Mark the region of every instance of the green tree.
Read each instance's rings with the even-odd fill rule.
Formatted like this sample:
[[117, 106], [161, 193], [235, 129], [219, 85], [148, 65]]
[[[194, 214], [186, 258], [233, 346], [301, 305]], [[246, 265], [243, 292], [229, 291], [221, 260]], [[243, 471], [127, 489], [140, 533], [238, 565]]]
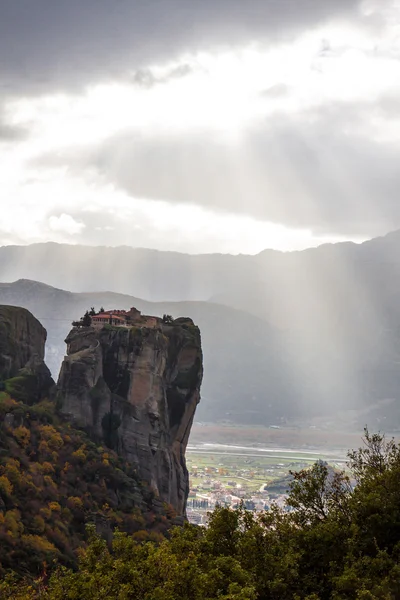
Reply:
[[92, 320], [89, 311], [86, 311], [81, 321], [82, 326], [85, 327], [90, 327]]
[[[0, 583], [0, 597], [28, 600], [125, 600], [139, 598], [143, 600], [396, 600], [400, 598], [400, 446], [379, 434], [370, 434], [366, 429], [363, 448], [349, 453], [349, 466], [358, 485], [353, 490], [348, 476], [319, 461], [311, 468], [294, 474], [285, 511], [273, 505], [269, 511], [258, 514], [247, 511], [241, 505], [236, 511], [218, 506], [210, 516], [208, 529], [187, 525], [171, 529], [168, 539], [161, 540], [155, 535], [137, 532], [133, 535], [116, 531], [111, 548], [97, 535], [94, 526], [88, 527], [88, 544], [80, 551], [78, 569], [58, 568], [52, 575], [47, 585], [42, 578], [27, 584], [8, 579]], [[37, 536], [51, 518], [59, 518], [62, 501], [50, 501], [40, 520], [33, 521], [38, 534], [28, 535], [18, 524], [22, 515], [9, 509], [2, 521], [0, 511], [0, 533], [12, 549], [20, 537], [27, 537], [31, 549], [37, 545], [43, 556], [55, 551], [51, 546], [42, 546]], [[8, 502], [14, 498], [16, 489], [24, 489], [24, 480], [18, 475], [21, 464], [10, 459], [7, 464], [4, 498]], [[67, 505], [70, 512], [78, 504], [79, 514], [84, 508], [78, 497]], [[108, 457], [103, 454], [102, 468], [110, 469]], [[10, 531], [9, 538], [3, 536], [6, 528]]]

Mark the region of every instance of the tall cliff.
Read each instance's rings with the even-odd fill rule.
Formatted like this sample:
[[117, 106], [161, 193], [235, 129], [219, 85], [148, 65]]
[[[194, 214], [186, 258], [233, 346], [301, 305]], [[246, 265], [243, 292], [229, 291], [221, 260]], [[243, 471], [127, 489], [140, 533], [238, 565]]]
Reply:
[[54, 383], [51, 377], [50, 372], [44, 362], [46, 331], [37, 319], [27, 310], [23, 308], [10, 306], [0, 306], [0, 377], [1, 387], [12, 393], [15, 399], [30, 403], [37, 401], [48, 394]]
[[200, 332], [191, 319], [181, 318], [168, 325], [158, 321], [156, 327], [137, 326], [129, 328], [107, 326], [101, 329], [89, 327], [74, 328], [67, 337], [67, 354], [61, 368], [58, 384], [58, 396], [62, 412], [69, 415], [81, 426], [86, 427], [90, 434], [118, 452], [122, 457], [135, 464], [140, 477], [147, 482], [163, 501], [170, 503], [181, 516], [185, 512], [189, 483], [185, 460], [185, 450], [199, 397], [203, 371]]

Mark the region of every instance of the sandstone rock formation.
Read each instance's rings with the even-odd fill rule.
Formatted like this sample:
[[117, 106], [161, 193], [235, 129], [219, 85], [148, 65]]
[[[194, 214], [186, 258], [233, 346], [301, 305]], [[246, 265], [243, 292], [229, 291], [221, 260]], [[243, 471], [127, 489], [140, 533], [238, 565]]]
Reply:
[[19, 307], [7, 306], [0, 306], [0, 378], [1, 386], [13, 392], [13, 396], [18, 400], [33, 402], [38, 401], [48, 394], [54, 384], [49, 370], [44, 362], [46, 331], [37, 319], [27, 310]]
[[107, 326], [99, 330], [90, 327], [74, 328], [67, 337], [67, 354], [61, 368], [58, 384], [58, 399], [62, 412], [69, 415], [81, 426], [86, 428], [94, 438], [114, 449], [122, 456], [136, 465], [140, 477], [149, 483], [161, 500], [171, 504], [180, 516], [185, 513], [189, 482], [185, 459], [185, 452], [195, 411], [200, 398], [200, 388], [203, 370], [200, 332], [191, 319], [181, 318], [168, 325], [159, 320], [157, 327], [151, 328], [140, 326], [128, 328]]

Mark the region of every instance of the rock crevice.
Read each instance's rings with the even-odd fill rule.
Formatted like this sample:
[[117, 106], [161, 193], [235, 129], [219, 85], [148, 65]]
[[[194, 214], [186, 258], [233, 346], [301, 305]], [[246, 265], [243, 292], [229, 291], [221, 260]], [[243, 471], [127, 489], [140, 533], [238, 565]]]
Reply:
[[155, 328], [137, 327], [127, 328], [107, 326], [100, 330], [92, 328], [74, 328], [66, 338], [67, 354], [61, 368], [58, 384], [58, 398], [62, 412], [71, 416], [81, 427], [85, 427], [91, 435], [116, 451], [127, 460], [135, 464], [141, 478], [149, 483], [161, 500], [172, 505], [180, 516], [185, 513], [189, 484], [185, 460], [185, 451], [196, 408], [199, 401], [203, 367], [200, 332], [191, 319], [181, 318], [170, 324], [159, 323]]

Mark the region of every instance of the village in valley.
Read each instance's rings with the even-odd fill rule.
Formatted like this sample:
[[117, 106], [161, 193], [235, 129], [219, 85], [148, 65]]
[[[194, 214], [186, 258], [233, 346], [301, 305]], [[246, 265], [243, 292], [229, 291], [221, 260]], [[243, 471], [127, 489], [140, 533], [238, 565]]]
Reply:
[[344, 465], [344, 457], [339, 453], [322, 454], [315, 450], [297, 450], [270, 448], [258, 446], [236, 446], [225, 444], [189, 444], [187, 451], [187, 466], [190, 478], [190, 490], [187, 505], [187, 514], [189, 521], [201, 525], [207, 525], [208, 515], [217, 505], [235, 508], [242, 504], [248, 510], [257, 512], [267, 510], [274, 504], [287, 511], [286, 501], [291, 479], [290, 471], [297, 471], [311, 467], [318, 460], [328, 461], [333, 468], [341, 470]]
[[[239, 457], [215, 455], [204, 455], [200, 453], [193, 453], [189, 450], [187, 454], [187, 465], [190, 477], [190, 490], [187, 505], [187, 515], [190, 522], [206, 526], [208, 517], [207, 513], [214, 509], [216, 505], [225, 506], [236, 508], [242, 503], [246, 509], [256, 511], [268, 510], [273, 501], [284, 509], [290, 478], [282, 463], [277, 467], [264, 468], [250, 464], [248, 460], [234, 460]], [[275, 485], [267, 486], [273, 473], [277, 479]]]

